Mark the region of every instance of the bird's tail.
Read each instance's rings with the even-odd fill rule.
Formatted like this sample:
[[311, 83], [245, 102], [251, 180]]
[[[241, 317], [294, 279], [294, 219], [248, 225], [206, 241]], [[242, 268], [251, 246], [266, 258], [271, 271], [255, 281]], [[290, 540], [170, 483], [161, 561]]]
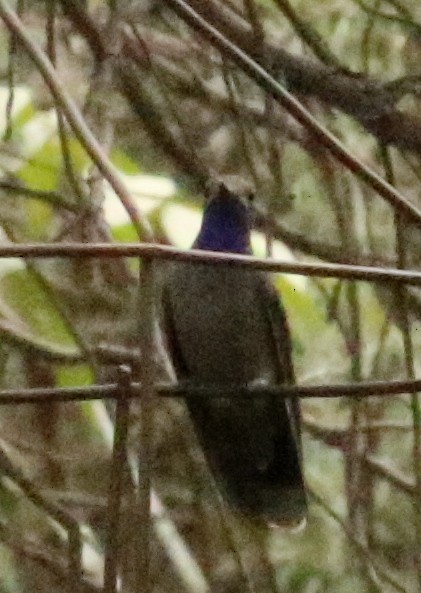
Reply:
[[228, 503], [241, 512], [254, 519], [260, 519], [273, 526], [294, 527], [302, 523], [306, 516], [307, 506], [306, 496], [301, 466], [300, 438], [299, 431], [295, 425], [297, 418], [289, 413], [289, 407], [285, 400], [279, 401], [272, 398], [244, 401], [236, 398], [221, 400], [213, 398], [205, 402], [191, 401], [188, 404], [192, 419], [207, 460], [216, 480]]

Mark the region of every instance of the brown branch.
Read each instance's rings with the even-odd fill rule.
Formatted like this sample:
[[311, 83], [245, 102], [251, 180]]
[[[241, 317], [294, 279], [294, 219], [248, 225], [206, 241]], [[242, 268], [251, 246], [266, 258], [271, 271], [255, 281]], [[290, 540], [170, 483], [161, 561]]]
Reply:
[[[400, 213], [417, 225], [421, 226], [421, 211], [381, 177], [348, 151], [340, 141], [316, 120], [291, 93], [278, 83], [265, 68], [268, 58], [266, 55], [262, 67], [259, 63], [261, 48], [256, 49], [250, 42], [252, 31], [248, 31], [248, 53], [238, 44], [236, 39], [230, 38], [208, 18], [208, 13], [211, 8], [212, 2], [206, 2], [205, 16], [201, 15], [202, 2], [191, 1], [192, 5], [199, 5], [198, 12], [183, 0], [166, 0], [166, 2], [179, 16], [213, 45], [218, 48], [225, 57], [230, 59], [236, 64], [281, 105], [300, 123], [311, 132], [320, 144], [329, 150], [338, 161], [371, 187]], [[370, 113], [369, 109], [370, 105], [366, 103], [366, 117], [368, 121], [378, 118], [379, 114]], [[387, 112], [391, 107], [387, 103], [384, 108]], [[222, 16], [222, 10], [216, 13]], [[358, 86], [357, 80], [353, 83]]]
[[371, 282], [404, 283], [414, 286], [421, 286], [421, 272], [391, 268], [371, 267], [339, 264], [286, 262], [278, 259], [267, 259], [245, 255], [197, 250], [184, 251], [170, 246], [151, 243], [131, 244], [119, 244], [97, 243], [93, 244], [79, 243], [62, 243], [56, 244], [41, 243], [37, 244], [12, 244], [0, 246], [0, 258], [18, 257], [23, 258], [56, 258], [60, 257], [81, 258], [96, 258], [140, 257], [146, 259], [195, 262], [213, 265], [226, 265], [232, 267], [239, 267], [267, 272], [280, 272], [288, 274], [297, 274], [310, 277], [330, 277]]
[[90, 18], [87, 18], [87, 14], [82, 3], [77, 0], [62, 0], [60, 2], [63, 12], [70, 22], [72, 22], [76, 29], [89, 43], [90, 48], [97, 62], [103, 61], [107, 55], [106, 49], [104, 46], [102, 37], [100, 32]]
[[133, 66], [127, 63], [117, 62], [116, 71], [121, 92], [128, 102], [133, 111], [141, 120], [145, 129], [152, 140], [159, 143], [160, 148], [178, 167], [184, 174], [195, 180], [198, 189], [204, 189], [209, 174], [200, 163], [195, 154], [185, 145], [181, 145], [165, 122], [164, 114], [160, 112], [137, 73]]
[[[152, 141], [159, 142], [160, 149], [171, 158], [174, 163], [187, 175], [194, 180], [198, 188], [204, 189], [208, 173], [204, 167], [200, 165], [196, 155], [185, 146], [178, 142], [174, 134], [166, 124], [164, 114], [159, 110], [135, 69], [135, 64], [149, 67], [150, 63], [147, 48], [133, 42], [133, 31], [125, 31], [122, 40], [123, 46], [121, 56], [130, 56], [131, 62], [123, 61], [119, 59], [115, 59], [115, 72], [119, 85], [120, 92], [125, 97], [133, 111], [141, 120], [145, 129]], [[59, 0], [64, 12], [76, 29], [86, 40], [95, 55], [99, 54], [102, 58], [106, 56], [107, 51], [104, 45], [98, 50], [98, 44], [103, 43], [100, 30], [87, 11], [78, 6], [78, 10], [74, 11], [75, 0]]]
[[[354, 453], [354, 457], [361, 463], [362, 463], [374, 474], [390, 483], [400, 491], [414, 498], [416, 492], [415, 481], [404, 474], [389, 463], [384, 459], [379, 459], [369, 455]], [[310, 420], [305, 420], [303, 424], [305, 428], [312, 437], [322, 442], [331, 447], [339, 448], [342, 452], [347, 452], [349, 448], [349, 440], [352, 432], [349, 428], [344, 430], [338, 429], [333, 429], [322, 427]], [[377, 429], [376, 427], [366, 426], [359, 427], [359, 432], [363, 434], [369, 432], [374, 428], [377, 430], [388, 428], [387, 425], [382, 425]], [[409, 432], [413, 427], [400, 425], [399, 427], [392, 427], [395, 428], [403, 429]]]
[[[276, 77], [281, 74], [291, 92], [302, 95], [315, 97], [332, 107], [336, 108], [354, 117], [382, 143], [390, 143], [400, 148], [421, 153], [421, 118], [403, 113], [394, 107], [396, 99], [395, 94], [388, 89], [386, 84], [374, 79], [361, 75], [350, 75], [341, 70], [333, 68], [309, 59], [293, 55], [272, 43], [266, 42], [262, 51], [254, 45], [250, 27], [245, 21], [233, 18], [232, 14], [228, 15], [221, 4], [216, 5], [212, 0], [189, 0], [188, 4], [207, 21], [247, 54], [262, 65], [271, 64], [270, 72]], [[167, 0], [167, 4], [175, 5], [171, 0]], [[261, 63], [263, 54], [266, 63]]]
[[0, 0], [0, 16], [8, 28], [16, 37], [38, 69], [55, 100], [60, 107], [74, 133], [92, 160], [110, 184], [120, 199], [139, 235], [150, 239], [154, 236], [152, 230], [146, 218], [138, 216], [137, 211], [133, 211], [131, 196], [117, 171], [88, 127], [80, 111], [61, 84], [53, 67], [45, 54], [32, 40], [17, 15], [6, 5], [4, 1]]
[[[64, 586], [69, 585], [74, 580], [70, 570], [65, 565], [61, 558], [57, 558], [47, 552], [47, 550], [41, 548], [39, 542], [34, 542], [16, 533], [16, 527], [8, 525], [5, 521], [0, 520], [0, 541], [10, 549], [15, 554], [17, 558], [29, 560], [41, 567], [57, 580]], [[78, 580], [77, 587], [74, 591], [81, 593], [102, 593], [102, 589], [82, 578]]]
[[[392, 113], [394, 97], [378, 82], [358, 77], [339, 75], [333, 68], [319, 67], [319, 71], [311, 62], [294, 59], [283, 51], [267, 44], [256, 46], [251, 28], [241, 19], [227, 18], [221, 6], [216, 7], [211, 1], [205, 3], [201, 0], [191, 0], [189, 4], [181, 0], [166, 0], [167, 4], [185, 20], [238, 65], [269, 93], [303, 125], [343, 164], [374, 189], [398, 211], [402, 212], [416, 224], [421, 226], [421, 212], [409, 201], [363, 163], [349, 153], [335, 137], [318, 123], [308, 111], [285, 89], [272, 78], [271, 71], [276, 76], [289, 63], [291, 68], [290, 77], [284, 72], [289, 87], [296, 93], [317, 95], [316, 89], [324, 90], [329, 103], [358, 118], [358, 114], [366, 127], [378, 127], [382, 132], [385, 115]], [[120, 76], [123, 75], [123, 89], [127, 89], [129, 101], [135, 106], [133, 100], [134, 90], [130, 86], [130, 82], [120, 69]], [[194, 173], [201, 185], [204, 172], [201, 168], [195, 170], [195, 157], [192, 161]], [[180, 147], [174, 152], [170, 142], [170, 155], [185, 158]], [[396, 127], [402, 125], [400, 112], [393, 112]], [[307, 78], [298, 67], [301, 63], [307, 65]], [[411, 121], [411, 139], [416, 135], [415, 122]], [[355, 93], [359, 96], [359, 101], [349, 100]], [[274, 65], [266, 71], [259, 64], [266, 68], [268, 64]], [[421, 121], [419, 146], [421, 152]], [[332, 77], [336, 82], [334, 87], [331, 83]], [[165, 129], [164, 141], [169, 131]], [[70, 0], [61, 0], [62, 5]], [[92, 21], [86, 12], [85, 18]], [[141, 101], [140, 92], [136, 101]], [[292, 75], [295, 70], [296, 81]], [[73, 23], [77, 26], [78, 19]]]
[[20, 469], [14, 465], [4, 450], [0, 449], [0, 471], [16, 484], [28, 499], [35, 505], [47, 513], [51, 518], [62, 526], [66, 530], [68, 538], [68, 548], [69, 568], [72, 579], [79, 581], [81, 577], [81, 562], [82, 544], [79, 524], [75, 519], [57, 504], [45, 498], [31, 481], [24, 476]]
[[54, 207], [63, 209], [77, 213], [81, 209], [75, 204], [70, 202], [60, 193], [53, 191], [39, 190], [31, 188], [21, 184], [19, 181], [14, 181], [2, 179], [0, 181], [0, 190], [26, 198], [38, 199], [47, 203]]
[[155, 357], [156, 349], [155, 328], [156, 312], [155, 307], [156, 281], [155, 266], [153, 261], [143, 263], [140, 268], [138, 303], [139, 316], [138, 321], [139, 346], [142, 353], [142, 363], [140, 369], [140, 375], [142, 383], [141, 392], [141, 419], [139, 440], [137, 452], [138, 480], [135, 502], [136, 508], [135, 518], [137, 524], [135, 546], [137, 552], [134, 570], [136, 590], [151, 593], [153, 589], [153, 584], [151, 578], [151, 567], [152, 553], [151, 542], [152, 534], [151, 511], [151, 465], [153, 457], [154, 412], [153, 407], [155, 391], [155, 382], [156, 368]]
[[[309, 417], [304, 416], [302, 423], [305, 430], [314, 438], [324, 443], [329, 446], [342, 450], [346, 449], [350, 431], [349, 428], [331, 428], [327, 426], [321, 425]], [[359, 432], [366, 434], [370, 434], [382, 432], [402, 432], [407, 434], [411, 432], [413, 428], [412, 425], [408, 424], [390, 421], [385, 421], [381, 422], [373, 422], [367, 425], [363, 425], [359, 427]]]
[[117, 589], [118, 563], [119, 558], [120, 542], [119, 532], [122, 501], [124, 472], [127, 461], [127, 445], [130, 409], [129, 397], [130, 393], [130, 369], [126, 367], [120, 367], [119, 372], [118, 394], [115, 417], [114, 439], [110, 481], [107, 510], [108, 524], [104, 569], [104, 593], [115, 593]]
[[280, 10], [289, 21], [294, 30], [313, 52], [315, 56], [319, 58], [325, 65], [333, 67], [337, 70], [345, 72], [345, 70], [340, 63], [336, 56], [331, 52], [321, 36], [318, 33], [310, 24], [302, 19], [293, 8], [288, 0], [275, 0], [275, 3]]
[[[205, 398], [219, 397], [232, 398], [242, 398], [273, 396], [284, 398], [296, 397], [307, 398], [323, 398], [354, 397], [361, 398], [374, 396], [379, 397], [388, 397], [421, 391], [421, 378], [414, 381], [376, 381], [351, 384], [323, 385], [303, 386], [305, 385], [239, 386], [234, 388], [213, 386], [196, 386], [186, 383], [173, 384], [161, 383], [153, 385], [156, 395], [166, 398], [190, 397]], [[0, 390], [0, 406], [13, 404], [17, 405], [45, 403], [55, 401], [68, 402], [103, 399], [116, 399], [118, 395], [118, 386], [114, 384], [98, 384], [86, 387], [58, 388], [34, 388], [10, 389]], [[130, 397], [141, 398], [142, 385], [136, 382], [131, 384], [131, 392]]]
[[[370, 569], [374, 570], [377, 576], [390, 585], [397, 591], [401, 593], [407, 593], [407, 591], [395, 578], [385, 571], [369, 548], [356, 539], [343, 518], [332, 509], [328, 503], [311, 489], [309, 489], [311, 498], [331, 517], [340, 525], [353, 547], [365, 562]], [[379, 587], [377, 582], [373, 582], [376, 591], [382, 590]]]
[[373, 458], [374, 457], [368, 457], [363, 459], [363, 461], [369, 469], [380, 477], [394, 485], [398, 489], [413, 497], [416, 495], [415, 481], [409, 478], [401, 472], [391, 466], [387, 461]]

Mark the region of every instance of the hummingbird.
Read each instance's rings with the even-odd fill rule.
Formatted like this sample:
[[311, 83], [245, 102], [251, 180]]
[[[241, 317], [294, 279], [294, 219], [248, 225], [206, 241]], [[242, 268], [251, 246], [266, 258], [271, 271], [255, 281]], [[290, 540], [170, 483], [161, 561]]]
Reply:
[[[216, 391], [210, 397], [186, 395], [186, 403], [200, 444], [220, 492], [230, 507], [251, 518], [272, 526], [297, 527], [305, 523], [307, 505], [302, 466], [299, 400], [270, 394], [266, 395], [247, 393], [247, 397], [237, 397], [234, 390], [255, 386], [271, 386], [295, 383], [291, 341], [285, 311], [274, 285], [263, 272], [221, 264], [216, 265], [192, 262], [172, 262], [164, 281], [162, 291], [163, 328], [167, 346], [178, 380]], [[250, 240], [252, 221], [250, 202], [231, 190], [222, 182], [206, 204], [199, 233], [191, 248], [202, 250], [251, 255]], [[230, 392], [224, 395], [224, 387]]]

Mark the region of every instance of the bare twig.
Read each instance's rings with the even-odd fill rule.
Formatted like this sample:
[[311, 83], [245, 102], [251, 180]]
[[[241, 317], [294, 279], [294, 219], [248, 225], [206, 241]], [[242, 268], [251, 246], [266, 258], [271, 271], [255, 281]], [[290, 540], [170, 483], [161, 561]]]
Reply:
[[[7, 141], [11, 138], [13, 130], [12, 129], [12, 114], [15, 96], [15, 66], [17, 47], [16, 37], [12, 32], [11, 34], [9, 44], [9, 51], [7, 73], [9, 94], [6, 106], [6, 128], [3, 136], [3, 140]], [[18, 0], [17, 7], [17, 13], [21, 16], [23, 9], [23, 0]]]
[[343, 519], [331, 508], [329, 504], [325, 501], [311, 489], [309, 489], [311, 497], [323, 510], [339, 524], [347, 536], [350, 542], [362, 559], [366, 562], [371, 574], [371, 583], [379, 593], [382, 589], [377, 581], [378, 578], [382, 579], [386, 583], [387, 583], [400, 593], [407, 593], [406, 589], [400, 585], [396, 579], [390, 575], [381, 567], [376, 559], [367, 547], [359, 542], [353, 535]]
[[[418, 392], [413, 392], [411, 396], [411, 407], [413, 423], [413, 441], [412, 454], [415, 477], [414, 503], [415, 525], [415, 536], [417, 545], [421, 547], [421, 512], [420, 508], [421, 500], [421, 410]], [[396, 293], [401, 306], [400, 315], [400, 323], [405, 356], [406, 375], [408, 379], [413, 379], [415, 375], [414, 347], [409, 314], [408, 297], [406, 286], [396, 286]], [[407, 265], [407, 254], [405, 221], [400, 213], [396, 213], [395, 218], [396, 245], [398, 264], [400, 268], [405, 269]], [[382, 155], [387, 177], [390, 183], [395, 182], [391, 156], [388, 150], [383, 147]], [[419, 587], [421, 587], [421, 561], [417, 558], [415, 565]]]
[[[70, 570], [58, 559], [48, 554], [46, 550], [40, 549], [39, 543], [30, 541], [21, 535], [17, 537], [14, 527], [10, 526], [4, 521], [0, 521], [0, 540], [4, 543], [15, 553], [18, 558], [30, 560], [47, 571], [54, 579], [59, 581], [65, 586], [71, 581], [72, 577]], [[102, 593], [102, 590], [82, 578], [78, 584], [78, 588], [73, 590], [83, 593]]]
[[69, 572], [74, 584], [80, 583], [82, 571], [81, 558], [81, 545], [80, 528], [78, 522], [74, 519], [58, 505], [44, 497], [30, 480], [26, 478], [23, 474], [11, 461], [4, 450], [0, 450], [0, 467], [3, 474], [8, 476], [22, 491], [32, 503], [45, 511], [50, 517], [64, 528], [68, 534]]
[[173, 247], [151, 243], [133, 244], [119, 244], [97, 243], [93, 244], [79, 243], [39, 244], [17, 244], [0, 246], [0, 258], [16, 257], [45, 258], [68, 257], [80, 258], [95, 257], [141, 257], [147, 259], [155, 259], [200, 262], [208, 264], [236, 266], [268, 272], [280, 272], [290, 274], [297, 274], [313, 277], [329, 277], [376, 282], [397, 283], [404, 283], [415, 286], [421, 286], [421, 272], [411, 271], [392, 268], [368, 267], [355, 265], [287, 262], [275, 259], [264, 259], [256, 257], [229, 253], [213, 252], [198, 250], [183, 251]]
[[119, 377], [114, 434], [114, 442], [107, 513], [109, 524], [107, 532], [107, 542], [105, 554], [104, 579], [104, 593], [114, 593], [117, 589], [118, 559], [118, 553], [120, 548], [119, 533], [121, 502], [123, 491], [123, 484], [124, 470], [127, 464], [126, 450], [127, 444], [130, 398], [130, 369], [126, 367], [119, 367]]
[[[191, 397], [203, 398], [216, 397], [237, 398], [262, 397], [269, 395], [285, 398], [294, 397], [310, 398], [371, 397], [387, 397], [421, 391], [421, 379], [413, 381], [382, 381], [364, 382], [357, 384], [323, 385], [308, 386], [292, 385], [239, 387], [231, 388], [227, 387], [221, 388], [211, 386], [201, 387], [185, 383], [173, 384], [156, 384], [154, 388], [157, 395], [164, 398]], [[118, 386], [114, 384], [97, 384], [87, 387], [57, 388], [41, 388], [0, 390], [0, 406], [13, 404], [17, 405], [43, 403], [55, 401], [67, 402], [102, 399], [116, 399], [118, 395]], [[134, 382], [130, 395], [133, 399], [142, 397], [142, 384]]]
[[338, 59], [336, 57], [329, 49], [327, 45], [315, 29], [309, 23], [304, 21], [297, 13], [291, 5], [289, 0], [275, 0], [275, 3], [289, 21], [297, 35], [302, 39], [313, 52], [315, 56], [328, 66], [331, 66], [340, 70], [345, 70]]
[[342, 143], [313, 117], [294, 96], [290, 93], [254, 60], [197, 13], [191, 6], [183, 0], [166, 0], [167, 4], [189, 24], [200, 33], [243, 70], [258, 84], [271, 95], [298, 121], [310, 131], [320, 143], [325, 147], [345, 166], [371, 187], [398, 211], [403, 214], [416, 225], [421, 226], [421, 211], [383, 179], [347, 150]]
[[38, 68], [56, 101], [65, 116], [76, 136], [101, 172], [110, 184], [120, 199], [138, 233], [148, 239], [152, 239], [153, 233], [151, 228], [145, 217], [139, 217], [137, 213], [133, 211], [130, 193], [121, 179], [116, 169], [107, 156], [98, 142], [89, 129], [79, 109], [62, 86], [52, 65], [42, 50], [32, 41], [15, 12], [10, 9], [4, 0], [0, 0], [0, 16], [10, 31], [14, 33], [27, 52]]
[[16, 181], [1, 179], [0, 182], [0, 190], [4, 190], [6, 192], [18, 195], [24, 197], [38, 199], [47, 203], [54, 207], [64, 209], [73, 212], [78, 212], [79, 210], [78, 206], [69, 201], [60, 193], [53, 191], [38, 190], [27, 187]]
[[[64, 166], [64, 171], [75, 196], [78, 197], [80, 202], [83, 203], [83, 191], [74, 169], [66, 129], [66, 124], [60, 106], [56, 103], [56, 112], [58, 128], [58, 133], [60, 141], [62, 157]], [[56, 20], [57, 6], [55, 0], [52, 0], [47, 3], [47, 21], [46, 25], [47, 43], [47, 55], [54, 68], [57, 68], [56, 34], [55, 30], [56, 26]]]
[[139, 441], [138, 458], [138, 485], [135, 515], [138, 519], [137, 532], [137, 559], [135, 572], [136, 578], [136, 590], [148, 593], [152, 592], [152, 586], [150, 570], [152, 525], [151, 520], [151, 472], [153, 433], [153, 405], [155, 374], [155, 283], [154, 262], [139, 262], [141, 267], [140, 276], [139, 309], [138, 308], [139, 324], [140, 349], [143, 354], [140, 368], [142, 381], [141, 400], [142, 404], [141, 413], [141, 433]]

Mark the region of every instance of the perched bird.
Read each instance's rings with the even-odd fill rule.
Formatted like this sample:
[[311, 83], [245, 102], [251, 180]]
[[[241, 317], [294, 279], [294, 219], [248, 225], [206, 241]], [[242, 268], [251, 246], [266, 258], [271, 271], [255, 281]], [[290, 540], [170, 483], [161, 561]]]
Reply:
[[[207, 461], [225, 498], [233, 507], [252, 518], [276, 525], [299, 525], [306, 516], [306, 497], [301, 468], [301, 447], [299, 402], [268, 395], [235, 397], [235, 388], [256, 385], [294, 383], [290, 337], [285, 314], [276, 291], [264, 274], [232, 266], [173, 262], [164, 282], [162, 297], [164, 331], [178, 379], [221, 391], [221, 397], [187, 397], [187, 405]], [[216, 193], [209, 201], [205, 210], [200, 231], [193, 245], [194, 249], [245, 254], [250, 254], [250, 207], [244, 200], [220, 184]], [[230, 387], [230, 396], [223, 396], [223, 387]]]

